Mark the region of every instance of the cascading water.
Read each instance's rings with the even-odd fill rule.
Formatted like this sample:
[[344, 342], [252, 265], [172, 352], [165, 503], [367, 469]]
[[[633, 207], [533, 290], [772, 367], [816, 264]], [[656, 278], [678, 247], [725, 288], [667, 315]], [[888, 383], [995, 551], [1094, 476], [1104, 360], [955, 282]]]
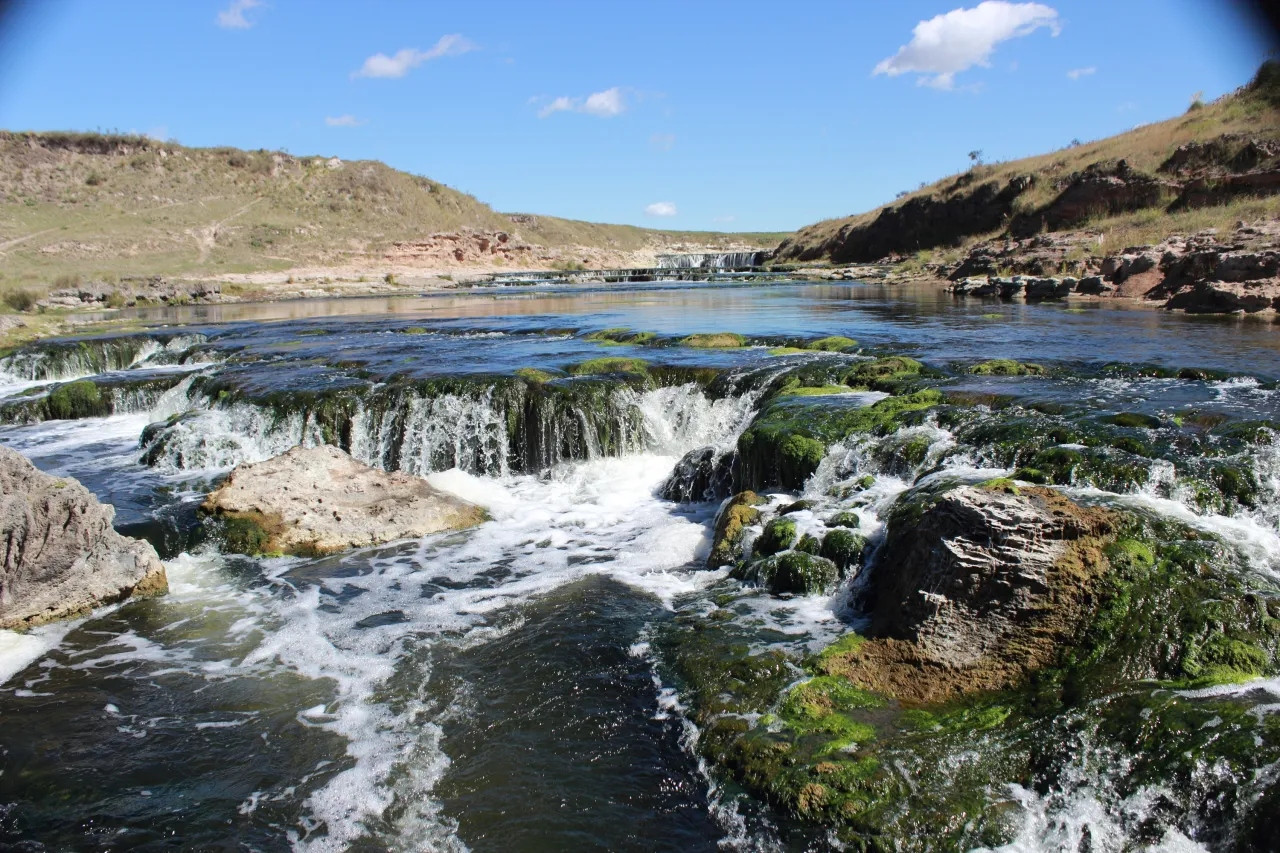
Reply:
[[757, 267], [769, 257], [770, 253], [766, 250], [677, 254], [659, 254], [656, 260], [658, 269], [739, 269]]
[[[1002, 386], [1018, 403], [941, 405], [911, 420], [836, 441], [800, 490], [762, 486], [761, 521], [746, 530], [744, 548], [785, 510], [798, 539], [817, 542], [836, 528], [867, 538], [873, 554], [830, 595], [771, 595], [703, 566], [717, 503], [672, 470], [682, 455], [705, 450], [705, 470], [724, 473], [756, 411], [798, 364], [806, 387], [835, 381], [851, 356], [773, 359], [761, 349], [687, 354], [676, 347], [623, 353], [717, 368], [723, 377], [707, 387], [613, 378], [533, 380], [435, 378], [459, 350], [492, 341], [338, 329], [357, 342], [271, 330], [268, 345], [254, 349], [251, 331], [219, 348], [234, 362], [154, 388], [111, 386], [112, 415], [0, 427], [0, 437], [52, 472], [82, 478], [131, 524], [173, 507], [190, 513], [223, 471], [299, 444], [337, 443], [368, 464], [427, 476], [433, 484], [485, 505], [493, 519], [478, 530], [317, 559], [224, 556], [211, 545], [168, 561], [171, 594], [0, 641], [0, 712], [12, 723], [0, 785], [0, 845], [39, 842], [52, 848], [240, 845], [248, 849], [532, 849], [548, 841], [601, 849], [786, 850], [838, 848], [835, 832], [799, 824], [728, 781], [726, 768], [699, 751], [726, 730], [709, 731], [696, 716], [709, 700], [674, 676], [669, 630], [693, 637], [682, 661], [718, 660], [717, 630], [754, 656], [734, 676], [751, 677], [762, 661], [781, 691], [811, 676], [805, 667], [864, 617], [858, 590], [878, 570], [876, 549], [899, 497], [924, 484], [1035, 475], [1079, 500], [1184, 521], [1243, 555], [1260, 591], [1275, 581], [1280, 470], [1274, 435], [1192, 422], [1207, 399], [1227, 413], [1265, 410], [1277, 392], [1241, 381], [1219, 392], [1179, 378], [1159, 387], [1106, 379], [1047, 380], [1050, 393], [1089, 399], [1094, 413], [1041, 404], [1030, 386]], [[1274, 790], [1277, 767], [1207, 762], [1188, 777], [1156, 776], [1099, 721], [1122, 696], [1043, 725], [984, 732], [947, 752], [888, 754], [885, 784], [915, 789], [962, 790], [971, 825], [1003, 828], [969, 836], [966, 847], [1023, 851], [1089, 849], [1217, 849], [1219, 839], [1252, 830], [1214, 811]], [[1264, 729], [1280, 704], [1272, 679], [1203, 691], [1168, 688], [1173, 718], [1203, 702], [1194, 730], [1241, 740], [1255, 718]], [[991, 760], [1020, 738], [1035, 744], [1082, 744], [1080, 760], [1047, 750], [1025, 776]], [[537, 363], [558, 375], [584, 354], [552, 359], [529, 344], [503, 370]], [[777, 706], [733, 718], [771, 743], [782, 710]], [[887, 392], [842, 395], [844, 409], [870, 406]], [[905, 813], [894, 816], [901, 838], [927, 838]], [[537, 346], [582, 347], [576, 336], [544, 334]], [[790, 338], [815, 316], [807, 312], [795, 326], [752, 330]], [[1181, 424], [1150, 400], [1170, 393]], [[1245, 709], [1214, 722], [1215, 702]], [[506, 338], [486, 354], [526, 346]], [[1152, 418], [1114, 418], [1126, 407]]]
[[701, 437], [718, 440], [727, 451], [761, 391], [757, 388], [742, 396], [712, 400], [695, 383], [643, 391], [624, 385], [591, 384], [591, 394], [518, 386], [480, 386], [472, 394], [443, 393], [431, 397], [412, 391], [357, 404], [348, 422], [327, 434], [310, 410], [276, 411], [241, 400], [221, 406], [194, 392], [190, 412], [167, 423], [159, 423], [142, 435], [144, 463], [170, 471], [229, 468], [242, 462], [260, 461], [293, 446], [337, 443], [367, 465], [419, 475], [454, 468], [477, 474], [500, 476], [515, 472], [537, 472], [564, 462], [643, 452], [672, 452]]
[[22, 350], [0, 359], [0, 386], [21, 382], [40, 382], [63, 381], [114, 371], [121, 371], [142, 365], [160, 365], [180, 363], [185, 353], [208, 341], [204, 334], [182, 334], [164, 338], [129, 336], [114, 338], [93, 338], [65, 343], [50, 344]]

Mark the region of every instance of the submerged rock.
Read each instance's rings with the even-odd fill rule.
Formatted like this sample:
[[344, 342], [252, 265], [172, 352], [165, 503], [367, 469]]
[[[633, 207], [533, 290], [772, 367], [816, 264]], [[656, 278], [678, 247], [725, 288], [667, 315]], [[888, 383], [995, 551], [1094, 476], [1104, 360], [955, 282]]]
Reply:
[[166, 593], [167, 581], [164, 567], [151, 544], [120, 535], [112, 527], [114, 508], [101, 503], [75, 479], [54, 477], [40, 472], [18, 452], [0, 446], [0, 534], [3, 538], [4, 562], [0, 577], [0, 629], [24, 628], [85, 613], [93, 608], [129, 597]]
[[209, 495], [200, 510], [222, 521], [224, 546], [230, 550], [252, 554], [289, 554], [311, 556], [476, 526], [488, 518], [483, 508], [432, 487], [424, 480], [401, 472], [387, 473], [360, 463], [338, 448], [326, 445], [312, 448], [297, 447], [266, 461], [238, 466], [223, 485]]

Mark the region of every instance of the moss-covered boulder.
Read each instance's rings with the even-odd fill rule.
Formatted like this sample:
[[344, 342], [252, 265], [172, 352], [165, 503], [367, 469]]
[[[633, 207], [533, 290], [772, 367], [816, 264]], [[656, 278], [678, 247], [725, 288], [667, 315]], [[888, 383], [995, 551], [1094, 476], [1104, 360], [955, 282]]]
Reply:
[[856, 349], [858, 345], [857, 341], [844, 336], [829, 336], [807, 342], [804, 349], [828, 352], [844, 352]]
[[761, 511], [756, 507], [767, 502], [754, 492], [748, 490], [738, 493], [729, 500], [720, 511], [716, 520], [712, 548], [707, 560], [707, 567], [713, 569], [728, 565], [735, 565], [739, 560], [738, 547], [742, 540], [746, 528], [759, 522]]
[[827, 532], [822, 538], [819, 553], [823, 557], [833, 562], [840, 571], [842, 576], [861, 565], [864, 553], [867, 547], [867, 541], [865, 537], [844, 527], [836, 527]]
[[747, 341], [746, 337], [737, 333], [725, 332], [717, 333], [700, 333], [688, 335], [680, 340], [680, 345], [695, 348], [739, 348], [745, 346]]
[[1042, 375], [1046, 373], [1045, 367], [1032, 363], [1025, 363], [1010, 359], [995, 359], [978, 363], [971, 366], [968, 371], [971, 374], [987, 376], [1013, 376]]
[[791, 548], [795, 544], [797, 536], [796, 524], [793, 520], [782, 517], [778, 517], [771, 520], [765, 525], [762, 532], [755, 542], [754, 547], [755, 554], [762, 557], [769, 556]]
[[569, 373], [576, 376], [619, 374], [626, 374], [643, 375], [647, 373], [649, 365], [644, 359], [620, 357], [605, 357], [585, 361], [569, 366]]
[[647, 331], [635, 331], [624, 327], [622, 328], [610, 328], [590, 333], [585, 336], [585, 340], [608, 345], [631, 345], [644, 346], [653, 345], [660, 342], [655, 332]]
[[792, 398], [786, 397], [775, 399], [760, 412], [739, 438], [735, 483], [756, 490], [775, 486], [797, 491], [817, 469], [831, 444], [856, 434], [883, 434], [898, 428], [907, 416], [936, 406], [943, 400], [939, 391], [929, 389], [906, 395], [885, 398], [869, 406], [835, 397]]
[[735, 571], [735, 577], [758, 584], [776, 595], [790, 594], [805, 595], [829, 594], [839, 579], [840, 573], [835, 564], [827, 559], [797, 550], [793, 550], [773, 555], [753, 562]]
[[851, 387], [897, 393], [906, 390], [920, 378], [924, 367], [919, 361], [905, 356], [888, 356], [858, 363], [844, 372], [842, 381]]

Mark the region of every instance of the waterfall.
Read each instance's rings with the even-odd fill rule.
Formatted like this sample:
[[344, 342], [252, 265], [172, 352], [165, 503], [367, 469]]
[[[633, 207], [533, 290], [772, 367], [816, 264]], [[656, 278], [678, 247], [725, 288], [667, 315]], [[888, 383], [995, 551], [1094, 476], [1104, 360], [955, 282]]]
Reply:
[[744, 429], [760, 390], [713, 400], [695, 383], [644, 390], [622, 383], [577, 380], [543, 385], [504, 381], [434, 393], [424, 388], [372, 388], [363, 393], [347, 415], [335, 414], [316, 400], [283, 410], [246, 400], [222, 401], [198, 387], [190, 392], [190, 410], [148, 427], [141, 439], [142, 463], [165, 470], [224, 469], [246, 462], [260, 461], [296, 445], [335, 444], [368, 465], [420, 475], [456, 467], [471, 474], [496, 476], [544, 471], [563, 462], [623, 456], [643, 452], [678, 455], [697, 445], [720, 441]]
[[760, 266], [770, 255], [769, 250], [751, 250], [746, 251], [678, 254], [659, 254], [656, 259], [657, 267], [661, 269], [738, 269]]
[[0, 383], [62, 381], [144, 366], [182, 363], [193, 348], [207, 342], [207, 336], [198, 333], [162, 337], [142, 335], [50, 342], [27, 347], [0, 360]]

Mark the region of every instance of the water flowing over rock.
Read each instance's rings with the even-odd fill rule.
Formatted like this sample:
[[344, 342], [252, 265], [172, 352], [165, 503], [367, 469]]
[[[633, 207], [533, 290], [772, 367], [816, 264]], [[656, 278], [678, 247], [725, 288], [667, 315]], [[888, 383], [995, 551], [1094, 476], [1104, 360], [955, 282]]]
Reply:
[[159, 594], [168, 590], [164, 567], [151, 544], [123, 536], [113, 530], [114, 508], [100, 503], [79, 481], [42, 474], [18, 452], [0, 446], [0, 532], [4, 546], [4, 561], [0, 581], [0, 629], [24, 628], [85, 613], [91, 609], [129, 597]]
[[959, 486], [939, 492], [924, 486], [902, 498], [890, 519], [888, 536], [869, 584], [874, 601], [870, 640], [848, 662], [847, 676], [875, 690], [915, 701], [933, 701], [977, 689], [1001, 689], [1015, 685], [1025, 673], [1050, 664], [1090, 614], [1092, 586], [1110, 566], [1102, 550], [1115, 528], [1106, 510], [1083, 508], [1049, 488], [1015, 488], [1006, 481], [986, 487]]
[[201, 510], [222, 520], [226, 547], [247, 553], [317, 555], [475, 526], [487, 518], [483, 508], [432, 487], [425, 480], [402, 473], [386, 473], [364, 465], [332, 445], [309, 448], [297, 447], [269, 460], [239, 466], [222, 486], [208, 496]]
[[656, 258], [656, 266], [660, 269], [738, 269], [758, 266], [770, 257], [771, 253], [767, 250], [749, 250], [745, 251], [715, 252], [677, 254], [659, 254]]

